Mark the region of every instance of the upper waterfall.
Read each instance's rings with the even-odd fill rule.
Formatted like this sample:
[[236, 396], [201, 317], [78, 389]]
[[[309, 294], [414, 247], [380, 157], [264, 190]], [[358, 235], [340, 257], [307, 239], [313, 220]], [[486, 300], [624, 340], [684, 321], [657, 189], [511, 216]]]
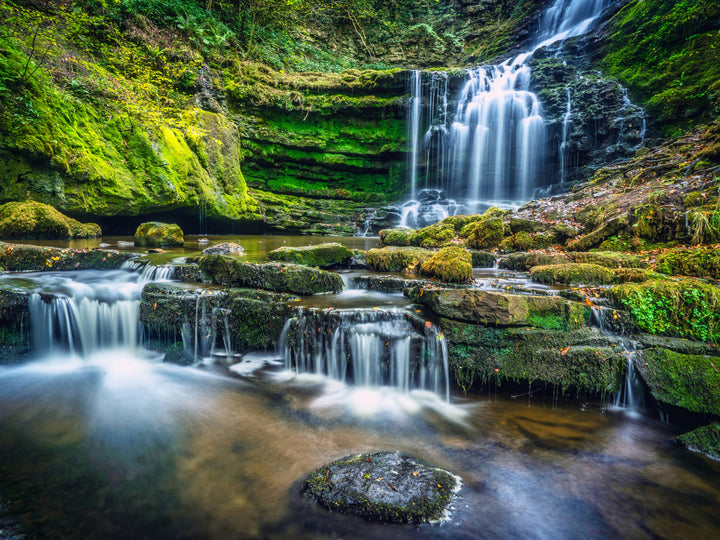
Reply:
[[463, 207], [464, 212], [478, 212], [491, 205], [510, 207], [519, 205], [532, 198], [538, 188], [559, 181], [547, 174], [545, 165], [550, 157], [546, 155], [546, 128], [541, 103], [537, 95], [530, 90], [531, 70], [526, 62], [538, 49], [587, 32], [610, 0], [557, 0], [541, 15], [539, 27], [529, 50], [498, 65], [483, 66], [466, 70], [466, 81], [452, 100], [456, 105], [448, 113], [448, 92], [447, 75], [413, 71], [411, 80], [409, 184], [412, 201], [405, 206], [403, 225], [420, 226], [454, 212], [422, 209], [426, 202], [415, 202], [419, 189], [437, 189], [446, 192], [436, 197], [425, 197], [426, 200], [444, 201], [446, 206]]

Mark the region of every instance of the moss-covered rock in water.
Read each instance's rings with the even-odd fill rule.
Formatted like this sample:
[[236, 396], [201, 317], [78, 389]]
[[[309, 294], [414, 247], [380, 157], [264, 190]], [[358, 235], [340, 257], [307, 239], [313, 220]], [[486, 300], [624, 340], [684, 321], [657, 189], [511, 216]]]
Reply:
[[436, 278], [449, 283], [464, 283], [469, 282], [472, 277], [472, 258], [469, 252], [465, 249], [458, 246], [450, 246], [441, 249], [434, 254], [420, 265], [420, 274], [427, 277]]
[[678, 436], [676, 440], [691, 450], [703, 453], [717, 460], [720, 460], [720, 424], [714, 423], [700, 427], [690, 432]]
[[11, 285], [0, 283], [0, 364], [15, 361], [24, 357], [30, 350], [31, 342], [29, 302], [29, 296], [26, 292], [18, 290]]
[[452, 319], [490, 326], [533, 326], [554, 329], [569, 329], [584, 326], [589, 319], [589, 308], [579, 303], [552, 296], [543, 296], [517, 295], [478, 289], [456, 289], [420, 288], [410, 290], [410, 295], [413, 300], [424, 304], [440, 316]]
[[530, 251], [532, 252], [514, 253], [500, 259], [498, 265], [501, 268], [522, 271], [527, 271], [536, 266], [562, 264], [572, 262], [567, 253], [556, 252]]
[[410, 245], [409, 239], [410, 235], [414, 233], [413, 229], [406, 227], [399, 227], [397, 228], [380, 230], [378, 234], [382, 243], [382, 244], [392, 246], [406, 246]]
[[101, 236], [101, 230], [99, 226], [93, 223], [84, 224], [63, 214], [51, 206], [33, 201], [25, 202], [11, 202], [0, 206], [0, 238], [7, 239], [60, 239], [89, 238]]
[[656, 401], [698, 413], [720, 415], [720, 357], [710, 357], [703, 355], [687, 355], [660, 348], [645, 350], [635, 364]]
[[60, 271], [71, 270], [98, 269], [104, 270], [120, 268], [125, 261], [137, 255], [132, 253], [101, 249], [71, 249], [14, 244], [0, 242], [0, 265], [9, 271], [49, 271], [56, 270]]
[[441, 518], [458, 484], [458, 479], [447, 471], [430, 466], [412, 457], [395, 452], [381, 452], [372, 454], [361, 454], [340, 459], [314, 471], [304, 480], [304, 491], [328, 510], [357, 514], [367, 519], [400, 523], [421, 523]]
[[628, 283], [610, 288], [603, 294], [615, 302], [617, 307], [628, 310], [633, 316], [638, 327], [645, 332], [687, 338], [716, 343], [720, 342], [720, 289], [713, 285], [696, 280], [687, 279], [674, 281], [667, 280], [652, 280], [641, 283]]
[[409, 245], [427, 248], [434, 248], [443, 246], [450, 242], [455, 236], [456, 231], [453, 225], [449, 223], [440, 222], [417, 230], [409, 235], [408, 239]]
[[202, 251], [203, 255], [215, 254], [226, 255], [232, 255], [241, 256], [245, 254], [244, 249], [240, 244], [233, 242], [225, 242], [206, 248]]
[[495, 255], [489, 252], [477, 250], [469, 250], [472, 260], [472, 264], [473, 268], [489, 268], [494, 266], [495, 262]]
[[353, 257], [353, 252], [343, 245], [338, 243], [324, 243], [322, 244], [299, 247], [281, 247], [268, 253], [268, 259], [275, 261], [280, 261], [289, 262], [314, 267], [333, 267], [343, 265], [347, 265]]
[[492, 328], [449, 319], [441, 318], [440, 322], [448, 347], [450, 370], [460, 388], [466, 391], [475, 386], [506, 381], [549, 384], [558, 388], [562, 394], [571, 389], [577, 394], [590, 395], [604, 395], [616, 391], [619, 387], [626, 362], [624, 355], [614, 349], [606, 336], [596, 328], [585, 328], [570, 330], [530, 328]]
[[533, 267], [530, 271], [533, 281], [550, 284], [554, 283], [571, 284], [610, 284], [614, 283], [616, 279], [613, 271], [603, 266], [593, 264], [581, 263], [571, 264], [559, 264]]
[[472, 222], [462, 229], [460, 236], [466, 239], [467, 246], [472, 248], [481, 249], [489, 249], [497, 247], [503, 239], [504, 235], [504, 227], [502, 219], [498, 218], [490, 218], [479, 221]]
[[244, 350], [248, 348], [264, 348], [276, 346], [279, 341], [285, 321], [289, 317], [290, 309], [287, 303], [298, 298], [292, 295], [273, 293], [252, 289], [229, 289], [228, 294], [228, 301], [227, 306], [230, 311], [228, 319], [233, 347], [237, 350]]
[[375, 248], [368, 251], [366, 257], [366, 261], [369, 267], [374, 270], [388, 272], [397, 272], [416, 273], [420, 264], [434, 255], [432, 250], [415, 247], [386, 247], [379, 249]]
[[682, 248], [667, 250], [658, 254], [656, 261], [656, 270], [661, 273], [671, 275], [695, 276], [716, 279], [720, 279], [720, 250], [709, 247], [698, 247], [696, 248]]
[[137, 227], [134, 237], [135, 246], [160, 247], [176, 247], [183, 246], [184, 242], [184, 237], [183, 232], [177, 224], [170, 224], [158, 222], [146, 222]]
[[234, 287], [249, 287], [278, 292], [287, 292], [300, 295], [309, 295], [323, 293], [337, 293], [343, 289], [343, 281], [339, 274], [295, 264], [273, 263], [256, 264], [242, 262], [229, 256], [213, 255], [208, 255], [199, 258], [199, 267], [212, 278], [215, 283]]
[[408, 279], [400, 277], [388, 275], [360, 275], [353, 278], [353, 286], [359, 289], [372, 290], [387, 293], [401, 293], [411, 287], [416, 287], [426, 285], [429, 281], [421, 279]]

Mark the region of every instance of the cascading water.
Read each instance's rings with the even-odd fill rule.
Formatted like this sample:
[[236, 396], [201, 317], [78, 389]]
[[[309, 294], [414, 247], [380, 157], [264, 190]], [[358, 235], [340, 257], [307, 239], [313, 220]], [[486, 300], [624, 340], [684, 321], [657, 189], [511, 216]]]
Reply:
[[567, 90], [567, 96], [566, 111], [563, 117], [562, 138], [560, 148], [561, 176], [561, 183], [565, 183], [569, 159], [568, 141], [572, 117], [572, 112], [571, 93], [569, 87]]
[[428, 390], [449, 400], [449, 385], [447, 355], [443, 335], [439, 334], [434, 326], [425, 326], [423, 334], [417, 331], [404, 313], [394, 310], [312, 310], [301, 310], [297, 316], [287, 321], [280, 340], [280, 350], [284, 357], [286, 369], [296, 373], [311, 373], [325, 376], [338, 381], [350, 383], [357, 387], [377, 387], [387, 385], [401, 392], [408, 392], [412, 390]]
[[[610, 0], [556, 0], [543, 14], [534, 44], [528, 51], [499, 65], [478, 67], [467, 71], [467, 79], [456, 98], [457, 105], [453, 116], [447, 114], [447, 82], [440, 84], [442, 77], [436, 73], [426, 75], [418, 71], [412, 71], [410, 108], [411, 144], [410, 193], [413, 201], [406, 203], [401, 225], [422, 226], [433, 219], [413, 220], [424, 212], [431, 218], [433, 213], [423, 209], [429, 203], [416, 200], [419, 178], [418, 167], [425, 166], [425, 187], [440, 190], [436, 200], [463, 200], [463, 205], [453, 204], [453, 208], [445, 211], [445, 215], [452, 214], [461, 207], [463, 212], [479, 212], [490, 206], [514, 207], [530, 199], [538, 188], [553, 181], [543, 175], [545, 157], [545, 125], [540, 101], [530, 89], [531, 72], [526, 62], [536, 50], [588, 32]], [[425, 108], [430, 111], [425, 121], [426, 129], [421, 148], [418, 142], [422, 113]], [[424, 155], [425, 163], [420, 165], [419, 155]], [[434, 215], [441, 219], [442, 213], [434, 210]], [[423, 88], [427, 88], [427, 97], [423, 97]], [[437, 106], [444, 103], [444, 109]]]

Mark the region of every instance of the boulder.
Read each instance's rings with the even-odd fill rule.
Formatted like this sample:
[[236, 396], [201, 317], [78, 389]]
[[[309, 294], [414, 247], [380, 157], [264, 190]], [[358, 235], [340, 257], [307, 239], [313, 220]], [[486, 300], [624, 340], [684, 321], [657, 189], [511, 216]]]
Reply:
[[558, 264], [564, 264], [572, 261], [566, 253], [556, 252], [530, 251], [531, 252], [515, 253], [511, 254], [506, 257], [499, 260], [498, 266], [501, 268], [520, 271], [526, 271], [535, 266]]
[[579, 303], [555, 296], [541, 296], [519, 295], [476, 289], [424, 288], [410, 290], [411, 298], [426, 305], [438, 315], [452, 319], [491, 326], [534, 326], [543, 328], [564, 329], [582, 327], [589, 318], [589, 308]]
[[42, 203], [31, 201], [11, 202], [0, 206], [0, 237], [6, 239], [68, 239], [100, 237], [102, 233], [101, 229], [97, 224], [91, 223], [84, 224], [63, 214], [51, 206]]
[[616, 277], [612, 270], [596, 264], [582, 263], [571, 263], [569, 264], [557, 264], [533, 267], [530, 271], [532, 280], [537, 282], [551, 284], [555, 283], [570, 284], [611, 284], [616, 282]]
[[380, 230], [378, 234], [383, 245], [400, 246], [408, 246], [410, 243], [409, 238], [415, 231], [408, 227], [396, 227], [396, 228]]
[[304, 491], [327, 510], [356, 514], [368, 519], [388, 522], [417, 523], [440, 519], [443, 515], [453, 494], [459, 487], [459, 479], [447, 471], [426, 464], [412, 457], [396, 452], [379, 452], [371, 454], [361, 454], [340, 459], [320, 468], [308, 475], [304, 483]]
[[241, 245], [234, 242], [226, 242], [224, 243], [218, 244], [207, 248], [202, 251], [203, 255], [215, 254], [224, 255], [245, 255], [244, 249]]
[[183, 232], [178, 225], [158, 222], [147, 222], [141, 224], [137, 229], [134, 236], [134, 241], [136, 246], [147, 247], [176, 247], [183, 246], [184, 242], [184, 237]]
[[425, 280], [415, 279], [408, 279], [400, 277], [388, 275], [361, 275], [353, 278], [352, 282], [354, 286], [359, 289], [372, 290], [385, 293], [401, 293], [411, 287], [426, 285], [429, 281]]
[[476, 250], [468, 250], [471, 255], [473, 268], [490, 268], [494, 266], [496, 258], [494, 254], [489, 252]]
[[343, 280], [338, 274], [300, 265], [285, 263], [266, 263], [262, 264], [242, 262], [233, 257], [218, 255], [207, 255], [199, 258], [200, 269], [212, 278], [217, 284], [235, 287], [248, 287], [277, 292], [284, 292], [302, 295], [309, 295], [321, 293], [337, 293], [343, 289]]
[[442, 248], [421, 264], [420, 269], [420, 274], [432, 278], [436, 278], [449, 283], [466, 283], [470, 281], [472, 277], [472, 258], [470, 253], [465, 249], [458, 246], [451, 246]]
[[687, 447], [688, 449], [706, 454], [716, 460], [720, 460], [720, 424], [716, 422], [714, 423], [700, 427], [690, 432], [678, 436], [677, 441]]
[[134, 253], [101, 249], [70, 249], [50, 247], [44, 247], [0, 242], [0, 265], [9, 271], [41, 271], [99, 269], [103, 270], [120, 268], [127, 260], [138, 256]]
[[369, 267], [374, 270], [388, 272], [398, 272], [415, 273], [420, 263], [428, 259], [434, 254], [432, 250], [415, 247], [386, 247], [381, 249], [371, 249], [367, 252], [366, 261]]
[[352, 251], [340, 243], [324, 243], [322, 244], [299, 247], [281, 247], [268, 253], [268, 259], [275, 261], [283, 261], [307, 266], [327, 268], [348, 265], [352, 259], [354, 255]]

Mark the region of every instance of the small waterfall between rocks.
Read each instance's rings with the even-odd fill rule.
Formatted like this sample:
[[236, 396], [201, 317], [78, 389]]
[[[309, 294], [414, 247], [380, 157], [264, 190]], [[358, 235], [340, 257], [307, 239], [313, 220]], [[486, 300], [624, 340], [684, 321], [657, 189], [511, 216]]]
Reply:
[[332, 379], [359, 387], [389, 386], [400, 392], [408, 392], [412, 390], [427, 390], [449, 400], [449, 383], [446, 345], [443, 336], [434, 325], [426, 325], [420, 330], [406, 314], [399, 311], [378, 309], [328, 310], [309, 309], [300, 311], [297, 315], [286, 322], [280, 341], [280, 350], [284, 357], [286, 369], [296, 373], [309, 373], [326, 376]]

